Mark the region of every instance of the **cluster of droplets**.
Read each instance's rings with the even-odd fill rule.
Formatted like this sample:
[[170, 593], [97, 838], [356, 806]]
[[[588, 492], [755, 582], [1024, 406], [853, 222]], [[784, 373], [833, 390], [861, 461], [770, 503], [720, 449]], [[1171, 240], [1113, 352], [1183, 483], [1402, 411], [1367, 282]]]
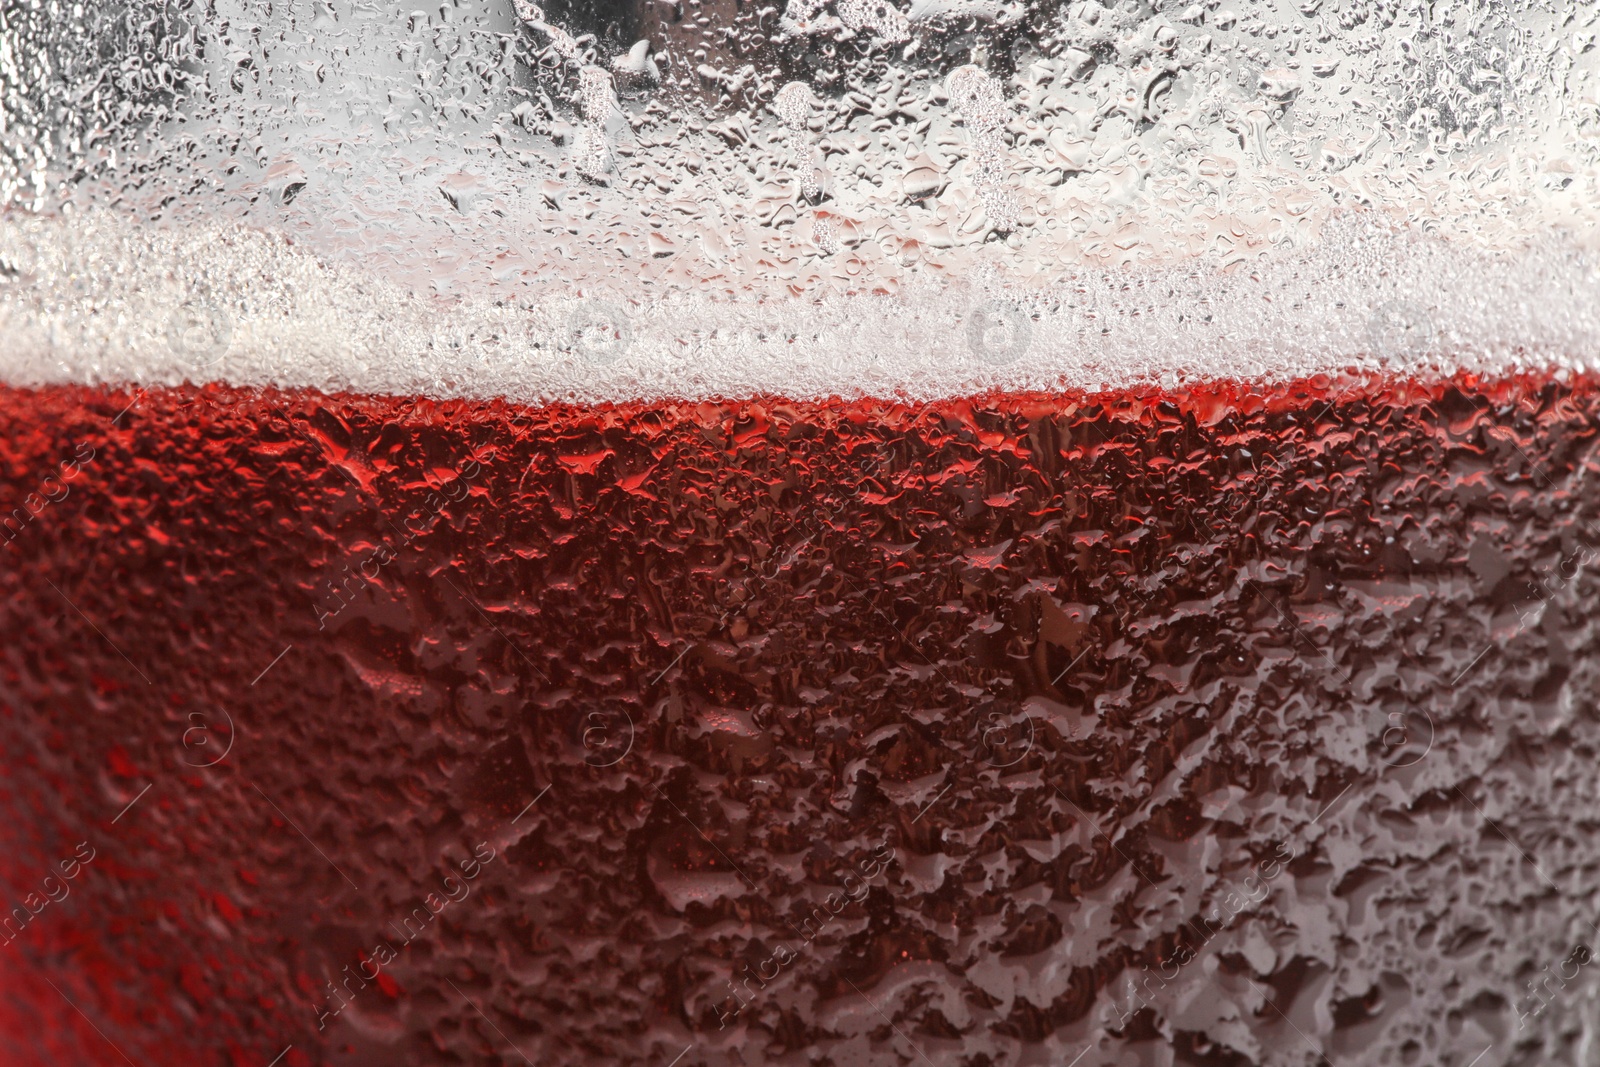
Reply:
[[612, 77], [605, 69], [590, 65], [582, 68], [578, 75], [578, 92], [579, 104], [584, 123], [576, 138], [574, 150], [575, 165], [581, 174], [590, 178], [600, 178], [610, 167], [610, 150], [606, 135], [606, 123], [617, 107]]
[[[543, 9], [529, 0], [515, 0], [518, 19], [530, 30], [542, 35], [547, 42], [539, 57], [549, 55], [560, 70], [575, 70], [576, 82], [572, 97], [582, 121], [573, 138], [572, 165], [577, 174], [592, 181], [601, 181], [613, 165], [608, 126], [619, 113], [613, 73], [593, 62], [595, 49], [557, 25], [547, 21]], [[613, 58], [613, 68], [623, 76], [644, 77], [652, 70], [647, 61], [647, 42], [641, 42], [633, 50]]]
[[199, 15], [186, 0], [148, 0], [128, 5], [41, 0], [0, 6], [0, 202], [42, 207], [50, 203], [43, 175], [54, 169], [99, 160], [125, 145], [143, 128], [177, 117], [193, 90], [192, 74], [200, 43], [193, 25]]
[[1362, 207], [1444, 236], [1504, 247], [1557, 224], [1582, 235], [1600, 224], [1600, 146], [1595, 9], [1579, 4], [1419, 5], [1313, 0], [1280, 11], [1217, 0], [1154, 7], [1083, 0], [1032, 6], [977, 0], [788, 0], [782, 9], [641, 3], [604, 21], [580, 8], [555, 17], [530, 0], [450, 1], [437, 10], [381, 17], [328, 4], [288, 12], [247, 0], [218, 0], [206, 12], [177, 0], [138, 0], [115, 18], [93, 6], [0, 12], [1, 198], [33, 207], [114, 202], [137, 217], [243, 224], [291, 234], [301, 248], [384, 272], [392, 282], [439, 294], [488, 293], [526, 305], [567, 292], [615, 297], [687, 290], [715, 297], [897, 295], [925, 282], [969, 284], [980, 275], [1038, 292], [1070, 281], [1074, 271], [1194, 262], [1239, 271], [1321, 242], [1329, 218]]
[[887, 44], [896, 44], [908, 41], [911, 37], [909, 20], [901, 11], [885, 0], [838, 0], [837, 9], [840, 22], [850, 30], [867, 34]]
[[518, 18], [529, 27], [545, 35], [548, 41], [547, 47], [550, 53], [563, 63], [580, 63], [580, 43], [563, 28], [547, 22], [542, 8], [528, 0], [515, 0]]
[[816, 104], [815, 95], [805, 82], [791, 82], [784, 86], [773, 99], [772, 109], [787, 129], [790, 142], [790, 162], [801, 197], [806, 201], [813, 201], [821, 196], [823, 167], [819, 167], [814, 148], [804, 134]]
[[1007, 172], [1004, 128], [1008, 115], [998, 87], [985, 71], [974, 65], [966, 65], [952, 72], [947, 81], [947, 92], [969, 131], [971, 148], [970, 177], [973, 186], [983, 200], [990, 222], [997, 231], [1007, 232], [1015, 227], [1018, 211], [1015, 195], [1006, 187]]

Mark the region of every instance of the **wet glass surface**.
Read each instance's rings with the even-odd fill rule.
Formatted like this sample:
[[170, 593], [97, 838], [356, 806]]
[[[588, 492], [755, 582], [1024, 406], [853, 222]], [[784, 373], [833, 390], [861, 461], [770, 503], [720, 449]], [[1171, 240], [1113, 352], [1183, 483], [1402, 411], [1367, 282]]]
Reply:
[[1600, 1065], [1592, 988], [1597, 650], [1591, 616], [1600, 294], [1600, 8], [1591, 2], [1027, 0], [453, 0], [412, 8], [368, 0], [8, 0], [0, 5], [0, 532], [0, 1062], [258, 1067], [539, 1064], [1047, 1067]]
[[1595, 649], [1587, 618], [1595, 537], [1593, 384], [1528, 379], [1426, 386], [1381, 380], [1163, 393], [1015, 396], [914, 406], [779, 401], [548, 409], [229, 390], [7, 390], [7, 484], [34, 494], [8, 535], [4, 742], [7, 900], [39, 912], [8, 934], [6, 1057], [213, 1063], [599, 1063], [1469, 1064], [1586, 1063]]

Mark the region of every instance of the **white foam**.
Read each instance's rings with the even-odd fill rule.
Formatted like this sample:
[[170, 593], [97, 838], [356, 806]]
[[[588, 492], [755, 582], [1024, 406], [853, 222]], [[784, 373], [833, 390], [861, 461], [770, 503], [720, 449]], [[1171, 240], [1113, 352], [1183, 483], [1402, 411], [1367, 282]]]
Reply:
[[1557, 233], [1499, 252], [1420, 236], [1361, 214], [1335, 221], [1315, 248], [1254, 266], [1081, 269], [1063, 283], [1022, 288], [991, 272], [984, 281], [915, 281], [893, 295], [759, 298], [678, 291], [643, 300], [625, 284], [549, 293], [532, 303], [475, 297], [419, 296], [368, 271], [329, 263], [276, 235], [235, 226], [155, 230], [107, 212], [68, 224], [32, 219], [0, 226], [0, 257], [30, 267], [0, 288], [0, 377], [15, 383], [204, 381], [453, 397], [502, 396], [528, 402], [730, 397], [754, 395], [935, 398], [991, 390], [1097, 389], [1235, 377], [1282, 380], [1322, 373], [1377, 371], [1431, 374], [1462, 368], [1507, 372], [1530, 367], [1580, 369], [1600, 355], [1600, 259]]
[[1362, 370], [1573, 368], [1597, 357], [1592, 245], [1600, 234], [1600, 7], [1568, 1], [1399, 5], [1321, 0], [1278, 11], [1222, 4], [1028, 7], [991, 1], [890, 7], [790, 0], [782, 16], [745, 4], [724, 24], [690, 0], [677, 22], [643, 7], [644, 42], [607, 36], [606, 28], [556, 24], [532, 3], [465, 0], [403, 14], [336, 0], [305, 10], [217, 0], [181, 25], [151, 14], [155, 46], [129, 51], [125, 17], [89, 4], [82, 23], [19, 10], [0, 41], [0, 377], [12, 381], [209, 381], [544, 400], [779, 395], [947, 396], [991, 389], [1057, 389]]

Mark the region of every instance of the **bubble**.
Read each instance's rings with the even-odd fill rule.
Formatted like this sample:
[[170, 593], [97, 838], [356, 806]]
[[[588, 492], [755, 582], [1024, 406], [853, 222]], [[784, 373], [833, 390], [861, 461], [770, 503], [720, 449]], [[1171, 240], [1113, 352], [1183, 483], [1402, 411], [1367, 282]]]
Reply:
[[972, 353], [989, 362], [999, 364], [1014, 361], [1025, 353], [1031, 345], [1033, 325], [1029, 314], [1018, 305], [1004, 301], [990, 300], [978, 305], [971, 311], [967, 334], [968, 346]]
[[568, 318], [567, 327], [572, 347], [592, 362], [608, 365], [626, 352], [634, 339], [630, 318], [617, 306], [607, 302], [590, 300], [574, 310]]
[[228, 350], [233, 334], [233, 322], [228, 313], [213, 303], [202, 300], [190, 300], [174, 310], [169, 317], [167, 325], [167, 341], [172, 352], [192, 367], [198, 369], [208, 367], [218, 362]]

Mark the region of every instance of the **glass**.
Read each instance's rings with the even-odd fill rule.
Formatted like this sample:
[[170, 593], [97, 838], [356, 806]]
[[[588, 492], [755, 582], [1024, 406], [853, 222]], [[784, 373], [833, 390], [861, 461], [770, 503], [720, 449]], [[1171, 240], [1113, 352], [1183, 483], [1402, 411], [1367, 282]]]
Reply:
[[0, 10], [0, 522], [9, 559], [0, 694], [0, 1058], [32, 1063], [363, 1064], [1441, 1064], [1587, 1064], [1592, 698], [1599, 661], [1584, 606], [1593, 595], [1597, 121], [1593, 4], [872, 2], [652, 3], [96, 2], [27, 1]]

